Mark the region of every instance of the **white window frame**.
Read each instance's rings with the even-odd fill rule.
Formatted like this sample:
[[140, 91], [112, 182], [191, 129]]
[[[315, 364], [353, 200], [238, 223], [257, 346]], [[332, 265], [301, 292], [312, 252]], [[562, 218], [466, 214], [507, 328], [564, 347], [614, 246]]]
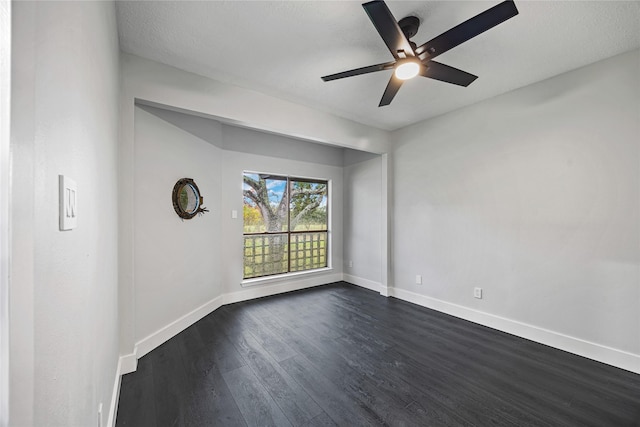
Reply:
[[[326, 267], [301, 271], [297, 271], [250, 278], [244, 278], [244, 261], [242, 264], [243, 271], [241, 285], [243, 287], [247, 287], [290, 279], [325, 274], [333, 271], [332, 242], [332, 209], [334, 203], [333, 199], [333, 187], [332, 180], [328, 178], [311, 177], [294, 174], [290, 174], [261, 172], [249, 170], [243, 170], [242, 177], [246, 174], [259, 174], [269, 175], [286, 178], [290, 180], [296, 180], [318, 182], [325, 182], [327, 185], [327, 212], [326, 263]], [[242, 236], [251, 235], [251, 233], [244, 233], [244, 217], [243, 220], [243, 231]], [[244, 243], [242, 249], [244, 259]], [[244, 204], [244, 196], [243, 198], [243, 206]]]

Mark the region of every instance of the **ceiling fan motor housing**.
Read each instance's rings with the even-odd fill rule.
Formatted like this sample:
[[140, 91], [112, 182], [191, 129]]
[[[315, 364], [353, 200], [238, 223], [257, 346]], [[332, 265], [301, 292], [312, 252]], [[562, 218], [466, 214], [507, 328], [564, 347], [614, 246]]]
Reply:
[[399, 20], [398, 24], [403, 32], [407, 39], [410, 39], [417, 34], [419, 28], [420, 22], [419, 18], [413, 16], [409, 16]]

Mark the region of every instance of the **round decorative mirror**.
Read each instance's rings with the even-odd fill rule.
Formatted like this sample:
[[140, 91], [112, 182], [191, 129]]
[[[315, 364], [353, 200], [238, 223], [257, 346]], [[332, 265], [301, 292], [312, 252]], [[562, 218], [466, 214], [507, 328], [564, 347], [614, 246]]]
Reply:
[[173, 189], [172, 196], [173, 205], [174, 209], [179, 216], [184, 219], [190, 219], [197, 215], [208, 211], [209, 210], [202, 206], [203, 198], [200, 194], [199, 188], [192, 178], [182, 178], [176, 182]]

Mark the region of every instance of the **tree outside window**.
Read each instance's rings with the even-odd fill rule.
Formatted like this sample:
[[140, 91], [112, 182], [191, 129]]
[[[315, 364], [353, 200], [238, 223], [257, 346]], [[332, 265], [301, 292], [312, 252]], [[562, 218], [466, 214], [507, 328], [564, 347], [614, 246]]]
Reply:
[[328, 263], [327, 257], [328, 211], [328, 185], [327, 181], [245, 172], [243, 188], [244, 204], [243, 208], [244, 230], [244, 279], [326, 267]]

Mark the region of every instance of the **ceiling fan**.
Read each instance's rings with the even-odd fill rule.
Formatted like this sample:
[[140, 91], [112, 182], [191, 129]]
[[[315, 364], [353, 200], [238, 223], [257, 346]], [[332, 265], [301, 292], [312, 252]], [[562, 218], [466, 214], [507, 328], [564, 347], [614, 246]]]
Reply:
[[405, 80], [412, 78], [418, 75], [466, 87], [475, 80], [477, 76], [433, 60], [437, 56], [517, 15], [518, 11], [513, 0], [505, 1], [454, 27], [420, 46], [409, 40], [417, 33], [420, 22], [416, 16], [408, 16], [397, 22], [383, 0], [375, 0], [363, 4], [362, 6], [393, 56], [394, 61], [359, 68], [322, 77], [323, 82], [395, 68], [378, 107], [389, 105]]

